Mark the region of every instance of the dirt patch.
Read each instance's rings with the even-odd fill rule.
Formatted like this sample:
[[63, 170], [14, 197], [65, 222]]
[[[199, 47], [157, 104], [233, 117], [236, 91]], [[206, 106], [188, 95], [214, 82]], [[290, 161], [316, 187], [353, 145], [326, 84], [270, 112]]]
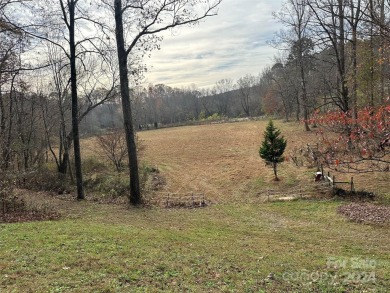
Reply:
[[376, 224], [383, 225], [390, 225], [390, 206], [384, 206], [367, 203], [350, 203], [339, 207], [338, 212], [342, 214], [352, 221], [360, 223]]

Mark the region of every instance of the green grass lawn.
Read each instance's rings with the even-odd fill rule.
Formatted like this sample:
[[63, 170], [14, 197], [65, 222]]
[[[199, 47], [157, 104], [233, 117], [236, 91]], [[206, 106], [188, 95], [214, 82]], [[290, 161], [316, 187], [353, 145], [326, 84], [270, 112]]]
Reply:
[[390, 227], [363, 225], [349, 222], [335, 212], [340, 203], [335, 201], [294, 201], [287, 202], [236, 205], [232, 203], [213, 205], [203, 209], [128, 209], [118, 206], [93, 204], [89, 202], [80, 203], [75, 214], [56, 221], [9, 224], [0, 224], [0, 292], [210, 292], [385, 292], [390, 286]]

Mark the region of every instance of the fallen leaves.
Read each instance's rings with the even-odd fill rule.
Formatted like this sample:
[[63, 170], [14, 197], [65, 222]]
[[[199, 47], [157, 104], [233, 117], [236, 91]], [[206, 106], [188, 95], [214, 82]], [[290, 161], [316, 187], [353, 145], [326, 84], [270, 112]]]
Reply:
[[60, 217], [59, 213], [54, 211], [50, 212], [36, 211], [15, 211], [17, 212], [12, 212], [0, 215], [0, 223], [12, 223], [23, 222], [40, 221], [55, 220], [59, 218]]
[[352, 221], [360, 223], [376, 224], [385, 225], [390, 225], [390, 206], [383, 206], [374, 204], [366, 203], [349, 203], [338, 208], [338, 212], [342, 214]]

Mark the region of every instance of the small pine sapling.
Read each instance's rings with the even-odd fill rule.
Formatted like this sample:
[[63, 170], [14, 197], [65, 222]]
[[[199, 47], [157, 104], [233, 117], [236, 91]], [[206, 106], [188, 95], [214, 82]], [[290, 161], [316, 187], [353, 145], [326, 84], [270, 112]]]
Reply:
[[259, 152], [260, 157], [265, 161], [267, 165], [272, 165], [275, 177], [275, 181], [278, 181], [279, 179], [277, 175], [277, 164], [283, 162], [284, 160], [283, 154], [287, 144], [287, 142], [282, 135], [280, 138], [280, 131], [274, 125], [272, 120], [270, 120], [264, 133], [264, 140], [261, 145]]

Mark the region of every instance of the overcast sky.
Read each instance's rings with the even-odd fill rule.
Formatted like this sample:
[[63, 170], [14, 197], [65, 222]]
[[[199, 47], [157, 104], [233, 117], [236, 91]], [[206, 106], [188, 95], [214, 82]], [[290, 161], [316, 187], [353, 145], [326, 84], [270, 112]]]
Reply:
[[161, 50], [152, 52], [151, 58], [146, 61], [149, 66], [145, 82], [156, 84], [162, 83], [172, 87], [184, 87], [193, 84], [201, 88], [213, 86], [219, 79], [228, 78], [237, 79], [248, 73], [258, 75], [264, 67], [272, 64], [272, 58], [278, 52], [267, 43], [274, 38], [274, 34], [280, 30], [281, 26], [272, 16], [272, 12], [280, 10], [283, 0], [223, 0], [220, 6], [218, 15], [208, 18], [201, 24], [191, 28], [183, 27], [173, 32], [167, 32], [161, 45]]

